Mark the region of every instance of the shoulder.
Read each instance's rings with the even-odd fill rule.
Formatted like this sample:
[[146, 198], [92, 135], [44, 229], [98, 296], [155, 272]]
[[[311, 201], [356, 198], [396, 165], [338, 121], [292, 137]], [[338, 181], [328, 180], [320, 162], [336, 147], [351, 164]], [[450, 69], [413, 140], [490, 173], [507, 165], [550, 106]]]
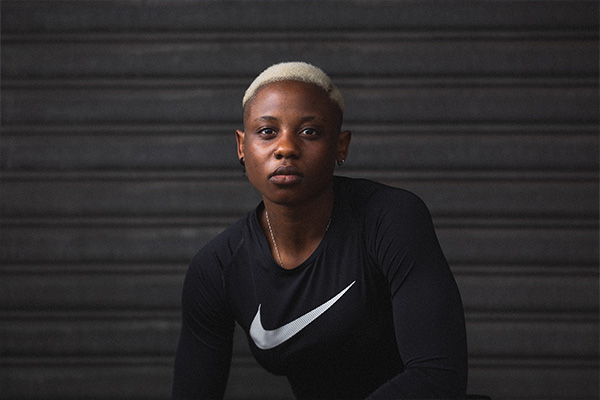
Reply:
[[371, 249], [379, 249], [381, 243], [393, 242], [398, 246], [402, 247], [411, 246], [415, 243], [425, 239], [429, 240], [433, 235], [434, 230], [430, 212], [419, 196], [407, 190], [390, 186], [369, 180], [361, 179], [342, 178], [339, 182], [339, 195], [346, 200], [341, 200], [351, 209], [351, 213], [360, 225], [367, 244]]
[[194, 270], [206, 274], [208, 273], [221, 275], [223, 270], [230, 263], [233, 256], [242, 244], [244, 240], [244, 233], [247, 227], [251, 211], [218, 234], [207, 243], [196, 253], [191, 262], [189, 272]]
[[226, 270], [235, 254], [243, 242], [248, 214], [213, 238], [196, 253], [189, 266], [185, 277], [182, 294], [184, 312], [200, 315], [203, 307], [198, 307], [201, 298], [204, 305], [208, 303], [210, 309], [219, 310], [225, 316], [227, 301], [225, 288], [226, 284], [225, 280]]
[[370, 215], [383, 213], [406, 214], [410, 215], [419, 214], [428, 214], [427, 207], [420, 197], [410, 191], [400, 188], [394, 187], [370, 180], [366, 179], [358, 179], [343, 177], [336, 177], [336, 181], [339, 187], [339, 194], [350, 202], [354, 208]]
[[199, 291], [214, 290], [221, 292], [225, 285], [225, 271], [231, 263], [234, 256], [243, 243], [248, 218], [250, 213], [249, 213], [221, 232], [202, 247], [193, 257], [186, 274], [184, 286], [184, 296], [189, 295], [193, 295]]

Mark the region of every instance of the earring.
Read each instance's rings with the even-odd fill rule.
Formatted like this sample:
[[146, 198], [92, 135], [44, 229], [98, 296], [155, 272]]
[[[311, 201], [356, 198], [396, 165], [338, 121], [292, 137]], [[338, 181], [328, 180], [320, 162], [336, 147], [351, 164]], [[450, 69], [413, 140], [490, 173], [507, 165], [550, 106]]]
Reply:
[[342, 160], [337, 160], [337, 162], [338, 166], [342, 166], [344, 164], [345, 160], [346, 159], [340, 159]]

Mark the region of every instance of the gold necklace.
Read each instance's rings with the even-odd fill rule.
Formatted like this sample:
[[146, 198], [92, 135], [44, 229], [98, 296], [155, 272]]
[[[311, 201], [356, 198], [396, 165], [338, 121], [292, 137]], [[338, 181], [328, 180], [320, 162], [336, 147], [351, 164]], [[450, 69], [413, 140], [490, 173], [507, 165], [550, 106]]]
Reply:
[[[273, 232], [270, 222], [268, 212], [265, 208], [265, 214], [268, 226], [269, 231], [275, 251], [277, 255], [279, 261], [280, 267], [285, 268], [276, 243]], [[326, 228], [326, 232], [327, 232], [331, 223], [332, 218], [330, 218]]]

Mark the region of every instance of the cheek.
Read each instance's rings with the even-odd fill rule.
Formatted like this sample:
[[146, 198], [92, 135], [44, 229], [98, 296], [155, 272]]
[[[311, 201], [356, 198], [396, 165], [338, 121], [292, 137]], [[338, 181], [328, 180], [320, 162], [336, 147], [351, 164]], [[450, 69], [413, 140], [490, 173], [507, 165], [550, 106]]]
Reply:
[[258, 149], [253, 146], [246, 148], [245, 157], [245, 164], [246, 174], [250, 182], [255, 185], [257, 182], [262, 181], [263, 176], [268, 173], [267, 169], [267, 164], [264, 153], [264, 149]]
[[337, 141], [333, 141], [328, 144], [327, 150], [323, 153], [327, 153], [323, 156], [334, 163], [338, 154], [338, 148]]
[[245, 152], [245, 159], [247, 168], [249, 167], [254, 168], [258, 168], [265, 163], [265, 157], [267, 157], [268, 151], [261, 147], [253, 146], [251, 142], [250, 145], [246, 147]]
[[260, 168], [259, 169], [260, 165], [254, 162], [246, 162], [245, 174], [250, 184], [260, 191], [262, 192], [261, 188], [261, 184], [264, 180], [264, 174]]

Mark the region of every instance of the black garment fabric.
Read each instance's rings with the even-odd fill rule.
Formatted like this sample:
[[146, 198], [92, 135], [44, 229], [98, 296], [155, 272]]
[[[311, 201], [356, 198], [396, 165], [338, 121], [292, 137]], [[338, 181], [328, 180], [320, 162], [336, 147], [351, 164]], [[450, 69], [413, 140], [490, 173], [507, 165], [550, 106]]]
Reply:
[[263, 207], [262, 203], [204, 247], [194, 258], [187, 273], [183, 289], [183, 324], [175, 362], [173, 399], [222, 399], [225, 390], [231, 361], [233, 332], [236, 320], [246, 334], [251, 350], [261, 366], [275, 374], [287, 376], [297, 399], [370, 399], [461, 398], [465, 396], [467, 377], [467, 358], [464, 314], [459, 291], [437, 240], [429, 212], [423, 202], [414, 194], [367, 180], [336, 177], [334, 178], [335, 198], [331, 224], [314, 253], [299, 266], [291, 270], [282, 269], [272, 257], [267, 240], [260, 227], [258, 217]]

